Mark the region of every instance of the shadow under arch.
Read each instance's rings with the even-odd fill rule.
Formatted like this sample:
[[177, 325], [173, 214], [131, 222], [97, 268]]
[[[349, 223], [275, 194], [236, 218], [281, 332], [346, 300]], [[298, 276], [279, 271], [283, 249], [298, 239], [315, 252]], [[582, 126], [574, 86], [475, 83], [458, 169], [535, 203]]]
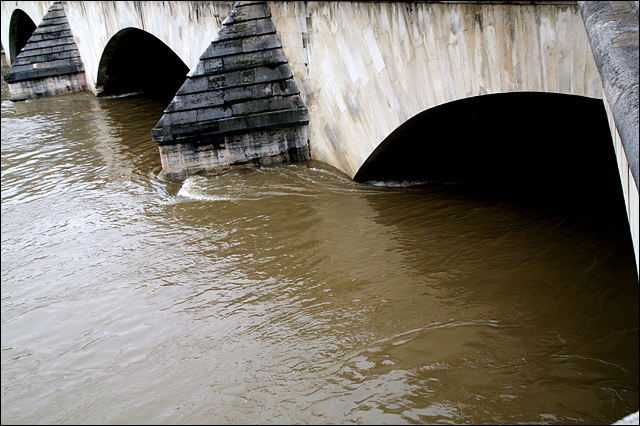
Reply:
[[19, 9], [16, 9], [11, 16], [9, 27], [9, 62], [13, 63], [22, 50], [33, 33], [37, 29], [37, 25], [33, 21], [25, 12]]
[[405, 181], [438, 184], [456, 184], [484, 194], [498, 195], [502, 199], [575, 212], [591, 212], [594, 206], [601, 210], [604, 205], [617, 215], [624, 214], [624, 200], [606, 113], [602, 100], [573, 95], [537, 92], [519, 92], [478, 96], [455, 101], [432, 108], [414, 116], [389, 135], [374, 151], [363, 164], [353, 179], [359, 182], [386, 181]]
[[148, 32], [135, 28], [125, 28], [114, 35], [107, 44], [100, 59], [97, 77], [96, 89], [99, 96], [120, 95], [134, 93], [152, 94], [161, 97], [172, 97], [184, 82], [189, 69], [179, 57], [163, 42]]

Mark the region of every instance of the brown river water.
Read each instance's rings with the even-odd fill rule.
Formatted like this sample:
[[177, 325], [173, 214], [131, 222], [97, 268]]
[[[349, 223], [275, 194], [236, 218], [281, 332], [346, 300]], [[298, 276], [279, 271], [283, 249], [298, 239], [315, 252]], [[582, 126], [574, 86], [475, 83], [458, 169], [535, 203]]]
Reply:
[[354, 423], [358, 424], [413, 423], [611, 423], [638, 409], [638, 278], [627, 227], [596, 226], [586, 221], [475, 194], [452, 185], [360, 184], [321, 162], [231, 172], [225, 175], [173, 183], [160, 180], [160, 158], [150, 133], [167, 103], [135, 96], [102, 98], [86, 93], [13, 103], [2, 81], [2, 279], [1, 296], [2, 354], [2, 424], [39, 424]]

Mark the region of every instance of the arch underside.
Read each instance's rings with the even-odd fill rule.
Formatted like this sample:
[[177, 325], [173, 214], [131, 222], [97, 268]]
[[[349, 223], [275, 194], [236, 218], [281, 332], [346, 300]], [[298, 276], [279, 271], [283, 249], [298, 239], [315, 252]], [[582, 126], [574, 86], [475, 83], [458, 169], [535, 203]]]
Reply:
[[173, 96], [178, 89], [184, 82], [189, 69], [175, 53], [164, 43], [154, 36], [142, 30], [135, 28], [125, 28], [114, 35], [107, 44], [100, 59], [97, 78], [97, 91], [99, 95], [118, 95], [132, 93], [152, 93], [169, 96]]
[[406, 122], [386, 138], [361, 166], [354, 179], [361, 182], [380, 181], [405, 181], [438, 184], [459, 184], [485, 191], [496, 192], [513, 199], [549, 203], [573, 209], [582, 209], [595, 203], [624, 206], [619, 175], [603, 100], [580, 96], [535, 92], [522, 92], [479, 96], [447, 103], [420, 113]]
[[31, 18], [23, 11], [17, 8], [12, 14], [9, 27], [9, 62], [12, 63], [16, 58], [24, 47], [31, 36], [37, 27]]

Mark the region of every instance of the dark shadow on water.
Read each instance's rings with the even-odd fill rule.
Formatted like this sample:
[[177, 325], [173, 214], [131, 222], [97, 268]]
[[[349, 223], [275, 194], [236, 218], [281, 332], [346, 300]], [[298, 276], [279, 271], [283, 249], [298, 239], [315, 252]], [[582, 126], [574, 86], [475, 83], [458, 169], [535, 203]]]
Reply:
[[470, 197], [493, 198], [553, 214], [564, 214], [608, 223], [619, 222], [628, 228], [619, 174], [605, 110], [602, 100], [577, 96], [542, 93], [509, 93], [475, 97], [449, 103], [423, 112], [409, 120], [383, 141], [361, 168], [354, 179], [360, 182], [385, 181], [415, 181], [448, 186], [450, 190], [465, 193]]

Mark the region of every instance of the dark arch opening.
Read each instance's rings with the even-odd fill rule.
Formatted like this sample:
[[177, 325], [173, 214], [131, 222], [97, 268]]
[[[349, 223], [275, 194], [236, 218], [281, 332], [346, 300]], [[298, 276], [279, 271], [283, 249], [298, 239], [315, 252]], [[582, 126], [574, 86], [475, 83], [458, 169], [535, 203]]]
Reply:
[[10, 20], [9, 31], [9, 59], [10, 63], [13, 63], [26, 44], [29, 39], [37, 27], [36, 25], [26, 13], [19, 9], [15, 9]]
[[382, 142], [361, 167], [354, 179], [360, 182], [383, 181], [413, 181], [435, 184], [456, 184], [477, 194], [498, 196], [502, 199], [567, 213], [601, 217], [604, 213], [626, 218], [622, 189], [605, 109], [602, 100], [570, 95], [527, 92], [488, 95], [469, 98], [448, 103], [425, 111], [413, 117], [397, 129]]
[[172, 97], [184, 82], [189, 69], [182, 61], [169, 47], [156, 37], [142, 30], [132, 28], [128, 28], [120, 31], [112, 37], [105, 48], [100, 61], [97, 78], [97, 93], [102, 96], [138, 93], [160, 97]]

